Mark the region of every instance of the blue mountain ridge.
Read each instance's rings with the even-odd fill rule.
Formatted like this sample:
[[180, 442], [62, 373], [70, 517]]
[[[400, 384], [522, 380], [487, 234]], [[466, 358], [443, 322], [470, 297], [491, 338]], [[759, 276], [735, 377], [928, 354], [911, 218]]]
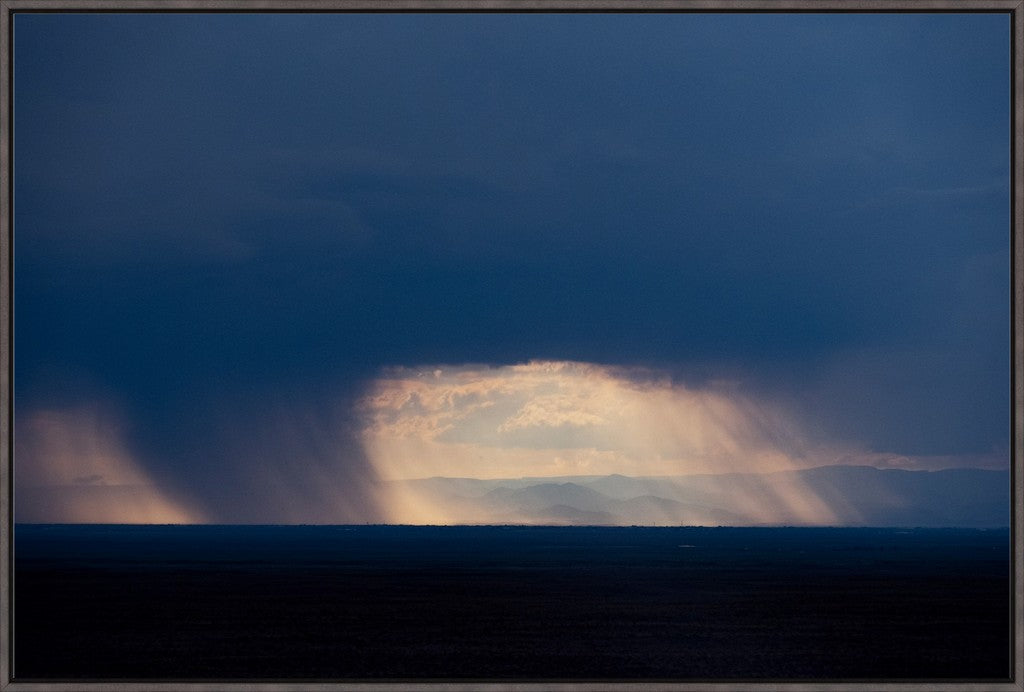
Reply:
[[738, 473], [651, 477], [633, 477], [621, 475], [507, 479], [433, 478], [392, 482], [418, 494], [422, 500], [447, 507], [454, 523], [507, 523], [573, 525], [709, 525], [713, 526], [792, 525], [951, 527], [1001, 527], [1010, 525], [1010, 480], [1008, 471], [968, 468], [928, 471], [838, 465], [769, 473]]

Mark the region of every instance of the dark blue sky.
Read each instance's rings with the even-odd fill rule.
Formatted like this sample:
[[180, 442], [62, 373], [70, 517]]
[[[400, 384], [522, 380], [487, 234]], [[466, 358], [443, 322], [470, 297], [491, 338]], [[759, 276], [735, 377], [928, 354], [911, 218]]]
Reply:
[[504, 365], [540, 358], [661, 367], [692, 386], [723, 377], [801, 410], [811, 430], [889, 453], [950, 455], [1006, 452], [1009, 442], [1009, 16], [1000, 14], [122, 15], [18, 14], [15, 18], [15, 395], [19, 413], [105, 401], [130, 420], [130, 443], [162, 479], [238, 480], [245, 467], [214, 460], [241, 453], [232, 436], [295, 406], [315, 413], [357, 396], [381, 366], [480, 363]]

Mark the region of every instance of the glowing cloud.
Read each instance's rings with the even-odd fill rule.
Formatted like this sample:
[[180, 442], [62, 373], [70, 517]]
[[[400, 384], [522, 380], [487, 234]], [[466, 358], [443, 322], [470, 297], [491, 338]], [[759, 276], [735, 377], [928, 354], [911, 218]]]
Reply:
[[786, 470], [811, 463], [810, 450], [792, 420], [780, 411], [722, 387], [693, 391], [647, 371], [619, 369], [572, 362], [534, 362], [524, 365], [490, 368], [437, 368], [421, 371], [394, 368], [378, 381], [360, 404], [368, 422], [363, 441], [383, 478], [409, 478], [439, 475], [466, 475], [479, 478], [564, 475], [568, 473], [655, 475], [713, 472]]
[[[834, 462], [837, 451], [811, 448], [791, 417], [779, 408], [754, 400], [725, 385], [699, 390], [686, 388], [656, 373], [573, 362], [535, 362], [503, 367], [434, 367], [421, 370], [393, 369], [383, 374], [359, 404], [366, 421], [362, 439], [368, 456], [381, 478], [396, 480], [440, 476], [485, 479], [584, 475], [671, 476], [706, 473], [777, 472]], [[834, 517], [826, 505], [801, 486], [795, 476], [780, 477], [768, 487], [735, 489], [740, 493], [750, 492], [751, 516], [762, 522], [795, 518], [804, 523], [827, 523]], [[390, 520], [408, 522], [475, 521], [455, 507], [445, 507], [399, 483], [391, 502]]]

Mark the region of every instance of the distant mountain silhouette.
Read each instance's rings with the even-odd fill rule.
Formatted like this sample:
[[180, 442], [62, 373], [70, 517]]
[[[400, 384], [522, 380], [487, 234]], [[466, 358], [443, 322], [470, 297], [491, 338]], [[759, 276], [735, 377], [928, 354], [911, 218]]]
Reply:
[[828, 466], [804, 470], [761, 474], [739, 473], [662, 477], [628, 477], [623, 475], [506, 479], [435, 478], [394, 482], [427, 503], [434, 503], [451, 514], [450, 523], [493, 523], [621, 525], [795, 525], [812, 524], [847, 526], [993, 527], [1009, 525], [1010, 495], [1009, 472], [978, 469], [955, 469], [939, 471], [914, 471], [857, 466]]
[[575, 483], [568, 482], [564, 483], [542, 483], [515, 490], [502, 487], [487, 493], [483, 499], [497, 507], [515, 510], [533, 511], [558, 505], [586, 512], [598, 512], [606, 510], [611, 498], [596, 491]]

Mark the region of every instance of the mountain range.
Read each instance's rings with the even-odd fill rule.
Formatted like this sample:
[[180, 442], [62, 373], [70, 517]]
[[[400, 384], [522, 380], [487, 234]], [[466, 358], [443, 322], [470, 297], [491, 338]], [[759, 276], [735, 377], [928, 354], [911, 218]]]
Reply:
[[390, 482], [392, 488], [424, 505], [436, 508], [444, 523], [463, 524], [648, 525], [694, 525], [717, 526], [792, 525], [951, 527], [1008, 527], [1010, 520], [1010, 479], [1007, 471], [966, 468], [935, 471], [916, 471], [858, 466], [826, 466], [810, 469], [769, 473], [737, 473], [658, 477], [600, 476], [572, 476], [551, 478], [484, 479], [438, 477]]

